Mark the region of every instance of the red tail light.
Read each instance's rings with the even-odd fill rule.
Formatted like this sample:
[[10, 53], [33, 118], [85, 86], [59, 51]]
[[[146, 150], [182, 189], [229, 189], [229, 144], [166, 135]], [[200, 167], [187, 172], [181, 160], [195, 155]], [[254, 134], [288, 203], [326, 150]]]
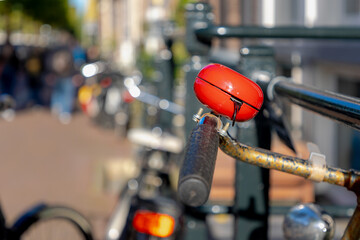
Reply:
[[200, 102], [207, 106], [219, 114], [226, 116], [231, 119], [237, 121], [246, 121], [252, 119], [257, 114], [261, 107], [263, 102], [263, 93], [260, 87], [254, 82], [242, 75], [234, 71], [229, 68], [219, 64], [210, 64], [202, 69], [199, 73], [194, 84], [194, 90], [196, 95]]
[[103, 88], [106, 88], [110, 86], [112, 82], [112, 79], [109, 77], [105, 77], [107, 78], [103, 78], [100, 82], [100, 86]]
[[130, 102], [134, 101], [134, 97], [132, 97], [128, 90], [124, 90], [122, 93], [123, 98], [124, 102], [128, 103], [132, 103]]
[[135, 216], [133, 220], [133, 227], [139, 232], [147, 234], [158, 237], [166, 237], [170, 236], [173, 232], [174, 231], [175, 221], [173, 217], [169, 215], [152, 212], [144, 210], [138, 210], [135, 214]]

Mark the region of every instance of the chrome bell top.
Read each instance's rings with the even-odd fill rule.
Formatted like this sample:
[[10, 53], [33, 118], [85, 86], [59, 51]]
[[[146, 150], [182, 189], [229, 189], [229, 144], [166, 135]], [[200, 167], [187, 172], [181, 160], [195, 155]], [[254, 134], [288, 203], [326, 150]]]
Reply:
[[283, 225], [283, 230], [285, 239], [292, 240], [315, 240], [332, 239], [334, 235], [334, 220], [324, 211], [318, 206], [314, 204], [300, 204], [290, 209], [288, 213], [285, 217]]

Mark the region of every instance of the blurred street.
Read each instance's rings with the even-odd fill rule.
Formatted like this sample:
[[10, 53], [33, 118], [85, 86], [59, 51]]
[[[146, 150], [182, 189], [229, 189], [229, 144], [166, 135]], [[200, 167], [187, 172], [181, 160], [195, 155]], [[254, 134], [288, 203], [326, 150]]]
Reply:
[[[38, 203], [43, 203], [68, 206], [76, 209], [87, 217], [93, 226], [96, 239], [103, 239], [105, 226], [117, 200], [117, 191], [111, 183], [117, 180], [120, 184], [124, 182], [123, 174], [115, 173], [121, 179], [109, 179], [110, 172], [105, 173], [107, 169], [118, 170], [119, 163], [131, 161], [132, 154], [132, 144], [127, 140], [123, 140], [115, 136], [113, 131], [104, 129], [94, 125], [87, 117], [80, 113], [74, 115], [70, 124], [64, 125], [47, 110], [39, 108], [19, 112], [11, 123], [3, 120], [0, 125], [0, 146], [1, 156], [0, 179], [0, 201], [5, 215], [9, 224], [13, 222], [19, 214]], [[213, 199], [229, 201], [233, 194], [231, 187], [233, 175], [233, 160], [220, 153], [223, 161], [217, 161], [217, 168], [214, 178], [214, 185], [211, 195]]]
[[74, 115], [72, 122], [67, 125], [62, 124], [46, 110], [37, 109], [18, 113], [13, 122], [2, 121], [0, 125], [0, 148], [1, 156], [0, 179], [0, 199], [3, 210], [9, 223], [13, 222], [16, 216], [35, 204], [41, 202], [64, 205], [75, 208], [89, 218], [95, 229], [95, 233], [98, 239], [102, 239], [102, 232], [108, 216], [114, 206], [117, 197], [114, 192], [103, 191], [103, 167], [106, 162], [131, 157], [131, 147], [129, 142], [116, 138], [112, 132], [93, 126], [89, 120], [81, 114]]

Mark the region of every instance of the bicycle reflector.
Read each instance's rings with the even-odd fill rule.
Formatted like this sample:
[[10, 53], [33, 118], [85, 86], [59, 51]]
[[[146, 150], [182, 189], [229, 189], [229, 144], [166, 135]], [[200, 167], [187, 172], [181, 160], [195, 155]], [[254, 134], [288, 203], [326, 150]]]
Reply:
[[200, 102], [219, 114], [223, 115], [234, 121], [246, 121], [252, 119], [259, 111], [262, 105], [264, 96], [262, 90], [256, 83], [235, 71], [225, 66], [218, 64], [210, 64], [203, 68], [199, 73], [194, 84], [194, 90], [196, 95]]
[[135, 214], [135, 216], [133, 220], [133, 227], [139, 232], [150, 235], [158, 237], [169, 237], [174, 231], [175, 221], [173, 217], [169, 215], [165, 214], [162, 214], [145, 210], [138, 210]]

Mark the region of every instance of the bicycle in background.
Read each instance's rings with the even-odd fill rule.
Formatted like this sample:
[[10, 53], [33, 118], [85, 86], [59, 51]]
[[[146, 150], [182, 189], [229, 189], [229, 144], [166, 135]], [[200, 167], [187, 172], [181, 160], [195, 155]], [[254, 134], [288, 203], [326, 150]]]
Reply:
[[83, 66], [81, 71], [83, 76], [85, 79], [85, 84], [80, 87], [78, 94], [78, 101], [83, 112], [96, 124], [107, 129], [113, 129], [118, 136], [123, 137], [125, 136], [130, 126], [131, 119], [130, 104], [134, 98], [129, 93], [124, 85], [125, 76], [119, 72], [111, 69], [108, 63], [101, 61], [87, 64]]
[[93, 239], [91, 226], [84, 216], [75, 210], [64, 206], [51, 206], [44, 204], [38, 204], [21, 214], [13, 224], [9, 225], [5, 220], [5, 218], [0, 208], [0, 239], [5, 240], [10, 240], [53, 239], [68, 239], [91, 240]]
[[174, 174], [173, 170], [179, 159], [183, 150], [183, 140], [171, 133], [171, 123], [164, 121], [161, 117], [164, 113], [171, 115], [179, 115], [183, 114], [184, 108], [170, 100], [161, 98], [148, 92], [148, 88], [140, 85], [138, 79], [139, 75], [128, 76], [124, 80], [124, 85], [133, 98], [143, 105], [144, 110], [143, 123], [140, 127], [129, 129], [127, 133], [127, 139], [134, 144], [136, 151], [134, 160], [139, 169], [137, 176], [131, 178], [120, 192], [118, 202], [112, 214], [109, 222], [107, 226], [106, 235], [106, 240], [131, 239], [181, 239], [183, 227], [183, 206], [178, 201], [176, 196]]

